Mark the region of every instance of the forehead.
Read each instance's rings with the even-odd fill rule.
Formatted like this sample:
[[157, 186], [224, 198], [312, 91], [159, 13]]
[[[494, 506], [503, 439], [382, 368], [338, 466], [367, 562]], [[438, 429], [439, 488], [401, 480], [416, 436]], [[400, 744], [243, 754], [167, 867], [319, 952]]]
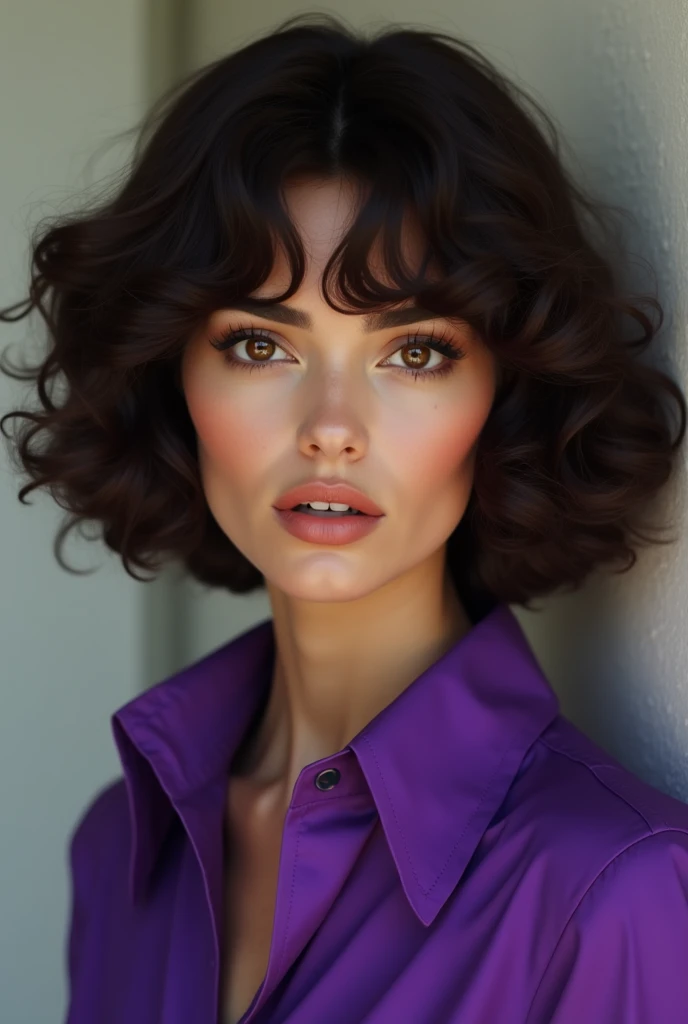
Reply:
[[[284, 186], [285, 204], [303, 245], [306, 264], [302, 289], [317, 288], [325, 266], [334, 249], [355, 219], [367, 192], [365, 186], [344, 177], [330, 179], [303, 179], [290, 182]], [[412, 271], [418, 268], [424, 252], [423, 236], [411, 211], [403, 218], [400, 237], [402, 256]], [[273, 266], [270, 275], [254, 293], [254, 297], [261, 298], [283, 291], [287, 286], [291, 277], [287, 258], [280, 242], [276, 240]], [[371, 270], [380, 281], [388, 282], [382, 251], [382, 236], [378, 234], [372, 247], [368, 262]], [[439, 272], [437, 266], [429, 268], [429, 277]]]

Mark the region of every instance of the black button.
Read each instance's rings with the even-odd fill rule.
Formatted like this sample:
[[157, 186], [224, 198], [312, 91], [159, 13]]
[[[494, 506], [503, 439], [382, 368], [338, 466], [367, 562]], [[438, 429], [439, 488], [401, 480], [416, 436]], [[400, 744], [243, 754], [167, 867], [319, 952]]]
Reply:
[[341, 775], [340, 771], [335, 768], [329, 768], [318, 773], [314, 780], [314, 783], [317, 788], [324, 791], [332, 789], [339, 782]]

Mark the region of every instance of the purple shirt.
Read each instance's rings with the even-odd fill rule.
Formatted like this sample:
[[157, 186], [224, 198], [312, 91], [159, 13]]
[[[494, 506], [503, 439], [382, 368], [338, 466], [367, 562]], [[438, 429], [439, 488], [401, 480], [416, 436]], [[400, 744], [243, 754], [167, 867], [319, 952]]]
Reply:
[[[265, 1024], [685, 1024], [688, 1019], [688, 806], [641, 781], [560, 715], [558, 702], [508, 604], [498, 605], [364, 727], [344, 749], [301, 769], [284, 824], [272, 942], [267, 972], [241, 1022]], [[67, 1024], [217, 1024], [223, 1020], [220, 987], [223, 916], [223, 830], [230, 759], [268, 695], [274, 657], [272, 619], [267, 619], [182, 671], [134, 698], [111, 717], [124, 775], [94, 796], [74, 829], [70, 844], [72, 903], [68, 953], [70, 995]]]

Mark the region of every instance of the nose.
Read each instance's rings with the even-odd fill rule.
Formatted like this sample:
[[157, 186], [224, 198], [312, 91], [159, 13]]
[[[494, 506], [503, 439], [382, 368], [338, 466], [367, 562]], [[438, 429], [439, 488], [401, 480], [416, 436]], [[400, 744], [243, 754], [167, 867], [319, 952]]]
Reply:
[[369, 441], [368, 432], [360, 412], [360, 403], [355, 400], [348, 387], [343, 387], [341, 374], [327, 386], [320, 385], [314, 405], [301, 422], [298, 429], [298, 442], [299, 450], [311, 457], [319, 452], [330, 461], [335, 461], [344, 454], [349, 460], [361, 458], [367, 450]]

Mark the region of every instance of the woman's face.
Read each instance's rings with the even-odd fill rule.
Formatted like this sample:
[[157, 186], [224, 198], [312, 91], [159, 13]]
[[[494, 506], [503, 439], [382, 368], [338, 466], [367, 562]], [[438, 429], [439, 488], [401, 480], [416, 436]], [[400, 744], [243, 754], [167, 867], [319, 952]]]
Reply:
[[[318, 602], [362, 598], [436, 555], [462, 518], [472, 489], [476, 443], [493, 401], [496, 385], [496, 359], [470, 330], [438, 319], [366, 331], [365, 314], [343, 314], [330, 309], [318, 291], [324, 264], [354, 212], [355, 193], [343, 180], [294, 184], [286, 192], [290, 212], [304, 242], [309, 263], [301, 288], [284, 304], [303, 313], [299, 327], [230, 308], [218, 309], [188, 344], [182, 362], [182, 386], [198, 438], [199, 468], [209, 508], [221, 529], [274, 587], [293, 597]], [[340, 477], [368, 495], [385, 514], [368, 536], [335, 546], [313, 543], [291, 535], [281, 524], [272, 506], [286, 490], [315, 478]], [[230, 327], [249, 327], [262, 333], [259, 338], [244, 336], [232, 350], [219, 351], [209, 343]], [[254, 297], [276, 296], [289, 281], [285, 260], [281, 259]], [[463, 349], [463, 357], [454, 361], [424, 344], [432, 334]], [[419, 252], [409, 229], [404, 242], [411, 265]]]

